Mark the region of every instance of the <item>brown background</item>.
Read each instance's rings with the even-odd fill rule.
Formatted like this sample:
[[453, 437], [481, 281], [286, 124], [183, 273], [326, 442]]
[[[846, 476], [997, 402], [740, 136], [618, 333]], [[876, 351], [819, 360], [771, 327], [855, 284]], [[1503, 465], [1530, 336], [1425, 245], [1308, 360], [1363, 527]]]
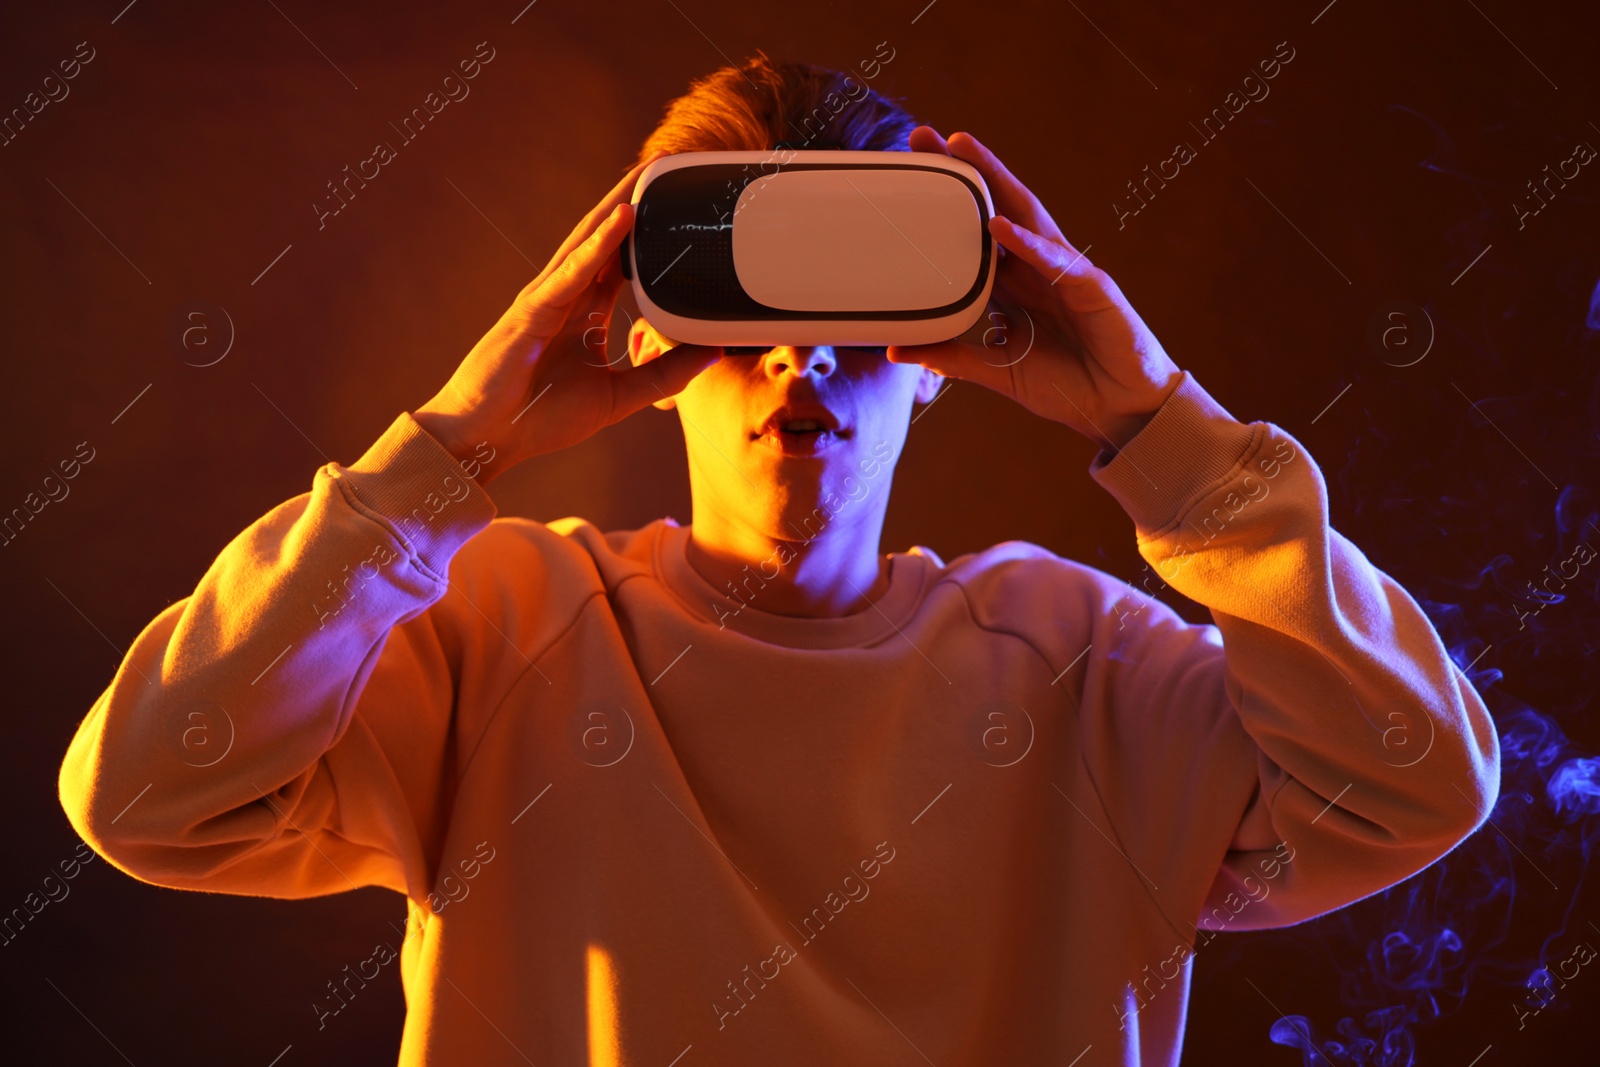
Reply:
[[[104, 1], [0, 15], [0, 110], [18, 106], [84, 40], [96, 56], [0, 155], [5, 380], [0, 511], [16, 506], [83, 440], [97, 450], [62, 502], [50, 504], [0, 555], [6, 633], [3, 811], [10, 817], [0, 912], [18, 905], [77, 843], [54, 795], [66, 743], [143, 624], [191, 589], [230, 537], [278, 502], [307, 490], [320, 463], [354, 460], [400, 411], [420, 405], [630, 161], [667, 101], [698, 75], [755, 51], [849, 69], [887, 42], [896, 54], [873, 84], [946, 133], [972, 130], [1039, 194], [1070, 238], [1114, 276], [1175, 359], [1241, 420], [1270, 419], [1304, 443], [1325, 474], [1335, 526], [1424, 602], [1462, 665], [1491, 645], [1473, 674], [1498, 715], [1527, 703], [1594, 749], [1595, 568], [1522, 631], [1508, 608], [1524, 582], [1571, 548], [1573, 519], [1595, 514], [1596, 337], [1584, 322], [1600, 265], [1593, 165], [1519, 232], [1511, 202], [1581, 139], [1600, 146], [1593, 53], [1600, 17], [1592, 4], [1298, 2], [1293, 4], [913, 1], [869, 4], [541, 0], [516, 18], [525, 0], [430, 5]], [[404, 906], [379, 889], [296, 903], [183, 893], [141, 885], [96, 860], [0, 954], [7, 1045], [36, 1062], [232, 1063], [341, 1064], [393, 1064], [403, 1007], [394, 969], [318, 1034], [309, 1003], [344, 964], [363, 959]], [[1095, 447], [975, 386], [958, 385], [912, 429], [883, 546], [929, 545], [948, 558], [1017, 537], [1130, 579], [1141, 569], [1128, 519], [1084, 474]], [[1513, 934], [1475, 938], [1448, 974], [1443, 1019], [1417, 1030], [1420, 1064], [1513, 1063], [1588, 1050], [1600, 976], [1587, 972], [1520, 1033], [1511, 1007], [1544, 941], [1557, 958], [1600, 911], [1578, 892], [1595, 820], [1570, 824], [1564, 839], [1507, 809], [1525, 865], [1486, 830], [1462, 850], [1462, 866], [1516, 877]], [[1299, 1055], [1266, 1039], [1278, 1009], [1307, 1015], [1321, 1031], [1373, 1007], [1349, 984], [1387, 920], [1371, 901], [1326, 924], [1219, 940], [1198, 961], [1186, 1061], [1294, 1064]], [[492, 486], [502, 514], [585, 517], [610, 530], [691, 514], [677, 416], [648, 409], [573, 450], [525, 464]], [[1427, 360], [1406, 369], [1387, 367], [1366, 341], [1372, 315], [1395, 299], [1427, 306], [1438, 335]], [[411, 145], [389, 130], [483, 40], [496, 57]], [[1212, 144], [1189, 130], [1284, 40], [1296, 57]], [[1110, 203], [1182, 138], [1199, 156], [1120, 231]], [[168, 331], [195, 300], [224, 307], [237, 335], [225, 359], [172, 345]], [[320, 231], [311, 204], [382, 139], [399, 155]]]

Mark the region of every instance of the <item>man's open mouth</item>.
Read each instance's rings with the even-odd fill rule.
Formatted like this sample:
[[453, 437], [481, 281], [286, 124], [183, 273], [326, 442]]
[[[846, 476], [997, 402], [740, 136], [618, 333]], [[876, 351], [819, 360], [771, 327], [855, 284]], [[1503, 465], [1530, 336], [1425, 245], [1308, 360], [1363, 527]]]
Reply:
[[814, 455], [832, 446], [851, 434], [830, 411], [819, 405], [809, 404], [802, 407], [790, 406], [773, 413], [758, 430], [750, 434], [753, 441], [763, 441], [789, 455]]
[[781, 426], [781, 432], [788, 434], [802, 435], [832, 433], [817, 420], [811, 419], [789, 421]]

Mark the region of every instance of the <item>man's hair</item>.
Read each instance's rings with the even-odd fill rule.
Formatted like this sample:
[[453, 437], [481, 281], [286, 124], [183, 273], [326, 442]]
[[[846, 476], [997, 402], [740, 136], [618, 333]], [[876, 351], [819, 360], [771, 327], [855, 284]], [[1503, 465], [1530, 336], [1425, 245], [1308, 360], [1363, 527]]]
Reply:
[[646, 140], [637, 159], [641, 161], [657, 151], [672, 153], [707, 151], [764, 151], [784, 145], [793, 149], [838, 148], [853, 150], [909, 150], [909, 133], [920, 123], [895, 101], [869, 88], [861, 77], [805, 63], [774, 63], [760, 51], [737, 67], [728, 65], [691, 82], [688, 92], [668, 103], [663, 119]]

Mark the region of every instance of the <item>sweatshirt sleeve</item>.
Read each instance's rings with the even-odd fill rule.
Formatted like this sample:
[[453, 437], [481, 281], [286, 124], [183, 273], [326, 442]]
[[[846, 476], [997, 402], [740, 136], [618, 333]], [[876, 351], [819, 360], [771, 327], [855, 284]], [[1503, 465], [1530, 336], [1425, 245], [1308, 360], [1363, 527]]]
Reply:
[[[1172, 922], [1182, 930], [1263, 928], [1301, 922], [1384, 889], [1441, 858], [1487, 819], [1499, 791], [1500, 745], [1491, 715], [1411, 596], [1330, 525], [1325, 482], [1305, 447], [1271, 422], [1239, 423], [1184, 372], [1181, 383], [1145, 427], [1119, 451], [1097, 454], [1089, 473], [1132, 517], [1146, 572], [1124, 588], [1107, 581], [1081, 701], [1085, 759], [1118, 838]], [[1151, 595], [1167, 584], [1210, 610], [1215, 625], [1190, 625]]]
[[112, 680], [77, 729], [59, 773], [59, 798], [76, 832], [114, 865], [141, 880], [170, 887], [288, 898], [314, 896], [375, 884], [421, 898], [430, 883], [429, 857], [441, 832], [440, 813], [452, 784], [448, 754], [453, 712], [462, 698], [461, 636], [445, 611], [428, 610], [450, 590], [448, 570], [456, 551], [495, 517], [495, 505], [466, 469], [407, 413], [398, 417], [367, 452], [348, 468], [332, 462], [316, 472], [311, 490], [274, 508], [232, 540], [213, 562], [192, 594], [162, 610], [137, 636]]

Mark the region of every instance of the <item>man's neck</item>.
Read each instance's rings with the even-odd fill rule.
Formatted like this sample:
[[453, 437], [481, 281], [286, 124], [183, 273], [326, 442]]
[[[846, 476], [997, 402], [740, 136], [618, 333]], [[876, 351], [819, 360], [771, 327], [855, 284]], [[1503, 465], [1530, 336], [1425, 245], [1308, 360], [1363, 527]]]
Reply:
[[851, 524], [843, 514], [816, 532], [796, 529], [792, 538], [773, 537], [734, 523], [699, 519], [692, 523], [686, 550], [688, 562], [707, 582], [720, 590], [729, 589], [759, 610], [780, 615], [823, 618], [844, 616], [867, 610], [889, 587], [889, 559], [877, 552], [883, 516], [863, 513]]

